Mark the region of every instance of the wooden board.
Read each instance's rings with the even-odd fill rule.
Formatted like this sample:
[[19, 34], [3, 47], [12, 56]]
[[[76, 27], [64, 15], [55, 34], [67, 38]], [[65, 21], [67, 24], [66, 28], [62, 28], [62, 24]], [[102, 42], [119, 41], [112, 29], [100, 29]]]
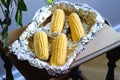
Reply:
[[93, 58], [102, 54], [107, 51], [116, 47], [120, 45], [120, 35], [110, 27], [109, 26], [105, 24], [103, 29], [98, 32], [97, 36], [93, 39], [95, 40], [91, 40], [87, 45], [86, 43], [85, 50], [81, 53], [79, 54], [75, 61], [72, 65], [71, 67], [73, 67], [77, 65], [79, 65], [85, 62], [86, 61], [87, 61]]

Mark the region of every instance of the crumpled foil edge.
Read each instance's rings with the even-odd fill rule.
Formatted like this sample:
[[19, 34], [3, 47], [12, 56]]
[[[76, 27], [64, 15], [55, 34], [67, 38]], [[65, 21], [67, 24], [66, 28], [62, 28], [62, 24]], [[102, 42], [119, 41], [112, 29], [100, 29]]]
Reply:
[[[48, 72], [51, 75], [62, 74], [66, 72], [69, 68], [71, 64], [74, 60], [76, 57], [76, 55], [81, 53], [85, 48], [85, 44], [89, 42], [90, 42], [90, 40], [94, 39], [94, 36], [95, 38], [97, 32], [103, 28], [104, 20], [98, 12], [86, 4], [78, 4], [70, 3], [66, 1], [62, 1], [60, 2], [56, 2], [55, 5], [62, 4], [63, 6], [63, 8], [68, 5], [71, 5], [77, 9], [79, 9], [79, 7], [81, 7], [85, 9], [90, 9], [97, 13], [96, 23], [93, 25], [89, 33], [83, 37], [81, 41], [77, 44], [79, 44], [75, 51], [74, 51], [72, 56], [65, 64], [65, 65], [59, 67], [57, 66], [50, 66], [49, 63], [47, 63], [36, 58], [35, 57], [35, 56], [32, 51], [28, 48], [28, 42], [26, 38], [29, 38], [33, 34], [38, 31], [42, 31], [42, 29], [37, 27], [44, 22], [52, 13], [50, 10], [54, 6], [48, 5], [41, 8], [36, 12], [34, 18], [33, 16], [33, 20], [32, 23], [28, 25], [27, 29], [22, 33], [18, 40], [16, 40], [10, 47], [9, 45], [10, 52], [12, 52], [16, 55], [19, 60], [27, 60], [31, 65], [32, 66], [36, 67], [40, 69], [41, 69], [45, 68]], [[69, 6], [68, 7], [69, 9]]]

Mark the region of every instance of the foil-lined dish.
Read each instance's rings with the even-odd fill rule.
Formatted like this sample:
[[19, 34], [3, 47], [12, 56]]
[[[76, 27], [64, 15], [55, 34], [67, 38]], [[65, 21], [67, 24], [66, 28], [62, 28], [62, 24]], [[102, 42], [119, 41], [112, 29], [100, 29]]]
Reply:
[[[67, 71], [72, 63], [75, 59], [77, 55], [81, 53], [85, 48], [86, 43], [90, 42], [90, 40], [94, 39], [95, 35], [96, 37], [98, 32], [99, 35], [99, 30], [101, 30], [103, 28], [104, 20], [103, 18], [97, 11], [86, 4], [80, 4], [72, 3], [65, 1], [59, 1], [61, 2], [57, 2], [53, 5], [48, 5], [41, 8], [36, 12], [33, 18], [32, 23], [30, 23], [26, 29], [21, 35], [13, 44], [9, 46], [10, 52], [14, 52], [12, 53], [15, 54], [19, 60], [27, 60], [30, 64], [32, 66], [36, 67], [40, 69], [46, 69], [50, 75], [63, 74]], [[69, 37], [67, 42], [68, 43], [67, 50], [66, 62], [65, 63], [63, 66], [51, 66], [49, 63], [49, 61], [43, 61], [37, 58], [34, 53], [33, 44], [33, 36], [35, 32], [44, 31], [49, 37], [49, 53], [51, 53], [51, 39], [58, 35], [60, 33], [51, 33], [50, 30], [50, 25], [51, 15], [52, 15], [54, 10], [58, 8], [60, 8], [64, 10], [66, 15], [69, 15], [69, 13], [74, 12], [76, 12], [79, 16], [81, 19], [84, 30], [86, 35], [80, 40], [76, 42], [72, 42], [71, 38]], [[63, 31], [61, 32], [66, 34], [70, 37], [69, 29], [69, 25], [67, 20], [68, 16], [66, 16], [66, 18]]]

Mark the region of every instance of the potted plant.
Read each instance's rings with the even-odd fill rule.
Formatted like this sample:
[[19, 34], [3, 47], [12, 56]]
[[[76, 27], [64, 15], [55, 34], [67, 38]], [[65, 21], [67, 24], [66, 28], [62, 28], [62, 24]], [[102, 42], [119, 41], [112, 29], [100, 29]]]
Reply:
[[[14, 9], [16, 9], [15, 19], [17, 24], [22, 27], [22, 13], [23, 11], [27, 11], [27, 8], [25, 3], [24, 0], [0, 0], [0, 7], [1, 11], [3, 14], [1, 15], [5, 18], [0, 17], [0, 26], [2, 30], [1, 32], [0, 30], [0, 36], [1, 34], [4, 45], [3, 47], [5, 48], [7, 43], [8, 37], [8, 29], [10, 26], [12, 22], [11, 17], [12, 16], [14, 16], [12, 14]], [[47, 4], [54, 4], [54, 1], [52, 0], [45, 0]], [[15, 7], [13, 6], [15, 3]]]

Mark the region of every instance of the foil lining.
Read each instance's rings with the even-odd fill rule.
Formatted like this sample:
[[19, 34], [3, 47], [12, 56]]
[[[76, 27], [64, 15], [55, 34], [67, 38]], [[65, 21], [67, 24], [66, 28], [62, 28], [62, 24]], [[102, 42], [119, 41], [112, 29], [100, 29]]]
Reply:
[[[90, 40], [94, 39], [95, 35], [96, 36], [97, 32], [103, 28], [104, 20], [100, 14], [95, 10], [86, 4], [79, 4], [71, 3], [66, 1], [62, 1], [60, 2], [56, 2], [55, 5], [52, 6], [50, 5], [45, 6], [39, 9], [35, 14], [32, 20], [32, 23], [28, 25], [28, 27], [26, 29], [16, 41], [10, 46], [9, 45], [10, 52], [12, 52], [16, 55], [19, 60], [27, 60], [31, 65], [32, 66], [36, 67], [40, 69], [41, 69], [45, 68], [48, 72], [49, 74], [54, 76], [58, 74], [63, 74], [67, 71], [74, 60], [78, 54], [80, 54], [85, 48], [86, 50], [85, 45], [86, 43], [90, 42]], [[42, 31], [46, 32], [47, 35], [54, 38], [55, 36], [59, 34], [59, 33], [54, 34], [50, 32], [50, 27], [49, 29], [50, 24], [49, 23], [43, 27], [42, 28], [43, 21], [44, 23], [47, 19], [47, 18], [51, 16], [53, 12], [56, 8], [61, 8], [70, 12], [77, 12], [79, 16], [80, 15], [79, 12], [81, 9], [87, 11], [89, 10], [90, 11], [94, 12], [96, 15], [95, 21], [96, 20], [94, 24], [90, 26], [88, 25], [84, 22], [83, 23], [82, 22], [83, 26], [91, 27], [89, 31], [90, 32], [86, 31], [86, 35], [79, 41], [76, 43], [72, 43], [71, 39], [68, 40], [68, 44], [71, 45], [67, 47], [70, 48], [76, 46], [73, 52], [72, 51], [72, 55], [68, 56], [66, 63], [62, 66], [49, 66], [51, 65], [47, 62], [42, 61], [37, 58], [36, 57], [32, 50], [28, 47], [29, 43], [28, 39], [32, 36], [35, 32]], [[65, 30], [64, 28], [63, 33], [66, 33], [68, 28], [67, 19], [65, 22]], [[88, 31], [88, 28], [87, 29]]]

